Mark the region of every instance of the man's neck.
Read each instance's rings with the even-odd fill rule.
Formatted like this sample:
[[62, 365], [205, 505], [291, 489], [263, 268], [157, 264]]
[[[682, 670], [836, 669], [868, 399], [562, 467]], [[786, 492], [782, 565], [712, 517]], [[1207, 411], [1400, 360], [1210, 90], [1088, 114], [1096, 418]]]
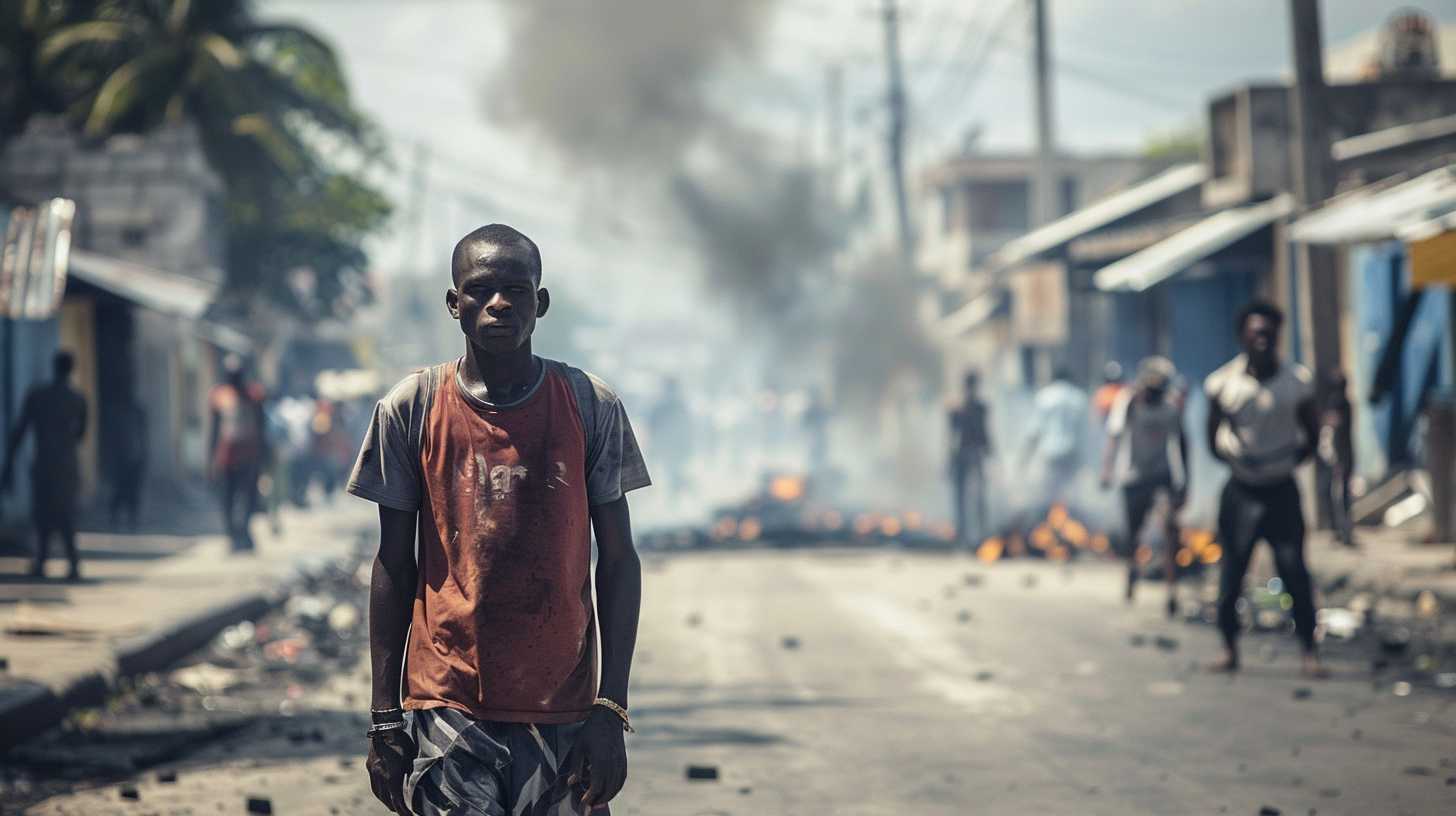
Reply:
[[1257, 379], [1264, 380], [1273, 376], [1279, 371], [1279, 359], [1272, 355], [1261, 357], [1246, 355], [1248, 360], [1247, 371]]
[[509, 402], [519, 398], [534, 384], [539, 374], [537, 361], [532, 351], [531, 344], [528, 339], [522, 346], [506, 354], [492, 355], [481, 350], [472, 343], [467, 342], [465, 355], [460, 371], [462, 383], [471, 394], [486, 402], [499, 403]]

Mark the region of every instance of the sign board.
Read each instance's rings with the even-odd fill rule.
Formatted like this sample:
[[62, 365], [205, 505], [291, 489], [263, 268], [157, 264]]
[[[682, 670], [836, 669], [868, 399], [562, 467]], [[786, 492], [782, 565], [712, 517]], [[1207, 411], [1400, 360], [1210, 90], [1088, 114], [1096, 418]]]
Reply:
[[1424, 238], [1410, 240], [1407, 245], [1411, 276], [1412, 287], [1439, 286], [1456, 287], [1456, 230], [1446, 230]]
[[4, 236], [0, 249], [0, 316], [17, 319], [43, 320], [52, 316], [58, 307], [65, 290], [71, 238], [71, 227], [75, 212], [74, 201], [57, 198], [45, 201], [35, 207], [15, 206], [0, 211], [0, 235]]
[[1065, 344], [1068, 336], [1068, 295], [1065, 269], [1061, 263], [1043, 263], [1022, 268], [1010, 274], [1008, 280], [1012, 294], [1012, 334], [1015, 341], [1021, 344], [1039, 346], [1053, 346]]

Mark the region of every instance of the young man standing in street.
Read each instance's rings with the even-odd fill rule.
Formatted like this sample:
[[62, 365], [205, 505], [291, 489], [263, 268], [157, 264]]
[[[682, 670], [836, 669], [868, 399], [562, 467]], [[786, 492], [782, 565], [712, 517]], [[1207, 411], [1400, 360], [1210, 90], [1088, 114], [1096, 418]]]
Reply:
[[1240, 663], [1237, 641], [1241, 627], [1236, 607], [1256, 541], [1265, 539], [1273, 551], [1279, 576], [1292, 598], [1295, 626], [1303, 648], [1303, 672], [1311, 678], [1326, 675], [1316, 652], [1313, 589], [1304, 554], [1305, 527], [1300, 494], [1294, 478], [1296, 468], [1310, 458], [1318, 438], [1316, 395], [1312, 376], [1302, 365], [1281, 361], [1277, 350], [1284, 313], [1271, 303], [1255, 302], [1242, 309], [1237, 322], [1243, 352], [1206, 378], [1205, 390], [1209, 405], [1207, 440], [1213, 454], [1233, 471], [1221, 495], [1218, 520], [1218, 539], [1224, 549], [1217, 618], [1225, 643], [1225, 655], [1210, 668], [1222, 672], [1238, 671]]
[[28, 431], [34, 430], [35, 447], [31, 473], [32, 519], [37, 535], [37, 549], [31, 575], [42, 578], [51, 534], [60, 534], [70, 564], [68, 577], [72, 582], [80, 579], [80, 562], [76, 539], [76, 518], [81, 482], [79, 447], [87, 425], [87, 405], [85, 399], [70, 383], [75, 360], [69, 352], [59, 351], [53, 357], [53, 378], [51, 382], [32, 387], [25, 396], [19, 420], [10, 433], [0, 487], [7, 491], [12, 481], [15, 456]]
[[[462, 358], [408, 376], [378, 404], [347, 490], [379, 505], [381, 539], [369, 594], [373, 688], [368, 769], [375, 795], [397, 814], [573, 814], [602, 811], [625, 783], [628, 681], [638, 622], [641, 582], [625, 493], [651, 483], [626, 414], [610, 387], [577, 369], [533, 355], [530, 335], [550, 304], [536, 243], [510, 227], [490, 224], [467, 235], [455, 247], [446, 306], [467, 340]], [[598, 543], [593, 608], [591, 532]]]
[[1111, 487], [1116, 472], [1120, 472], [1128, 539], [1128, 570], [1125, 598], [1129, 603], [1133, 601], [1140, 565], [1137, 560], [1139, 536], [1150, 512], [1162, 500], [1165, 578], [1167, 585], [1166, 613], [1171, 618], [1177, 614], [1175, 554], [1180, 543], [1176, 512], [1182, 507], [1188, 490], [1188, 448], [1180, 407], [1169, 392], [1177, 372], [1170, 360], [1162, 357], [1149, 357], [1140, 362], [1134, 387], [1124, 390], [1112, 404], [1107, 421], [1107, 440], [1100, 479], [1104, 489]]
[[[956, 538], [958, 545], [974, 548], [987, 531], [987, 492], [985, 480], [985, 460], [993, 453], [987, 422], [988, 408], [979, 396], [979, 374], [973, 371], [965, 374], [963, 400], [948, 413], [951, 436], [951, 453], [950, 470]], [[974, 517], [975, 534], [973, 537], [970, 518]]]
[[209, 428], [210, 473], [218, 490], [225, 530], [234, 552], [251, 552], [256, 547], [249, 528], [259, 505], [259, 480], [268, 455], [264, 407], [265, 394], [261, 385], [247, 380], [244, 361], [236, 355], [228, 355], [223, 362], [224, 380], [213, 388], [209, 396], [210, 419]]

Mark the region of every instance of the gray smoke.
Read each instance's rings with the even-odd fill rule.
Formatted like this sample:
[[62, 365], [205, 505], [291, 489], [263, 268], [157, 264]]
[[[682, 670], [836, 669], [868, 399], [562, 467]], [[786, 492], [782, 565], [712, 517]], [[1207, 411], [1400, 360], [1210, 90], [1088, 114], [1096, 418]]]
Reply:
[[490, 87], [489, 108], [526, 125], [555, 146], [566, 159], [593, 169], [627, 163], [635, 169], [674, 166], [696, 138], [722, 117], [707, 105], [706, 85], [715, 68], [733, 56], [748, 55], [768, 22], [774, 0], [612, 0], [507, 0], [512, 26], [504, 60]]

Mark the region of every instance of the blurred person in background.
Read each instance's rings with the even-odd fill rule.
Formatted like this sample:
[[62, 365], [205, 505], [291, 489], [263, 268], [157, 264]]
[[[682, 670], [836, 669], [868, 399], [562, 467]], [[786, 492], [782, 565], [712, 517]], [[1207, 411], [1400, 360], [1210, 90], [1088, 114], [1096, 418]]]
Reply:
[[210, 417], [209, 443], [211, 476], [218, 490], [225, 530], [234, 552], [252, 551], [255, 545], [249, 527], [259, 505], [259, 479], [268, 456], [264, 407], [264, 391], [261, 385], [247, 380], [243, 359], [230, 354], [223, 361], [223, 381], [214, 387], [209, 395]]
[[1209, 404], [1206, 437], [1213, 455], [1232, 469], [1220, 498], [1217, 537], [1223, 548], [1217, 620], [1225, 642], [1225, 654], [1209, 668], [1221, 672], [1236, 672], [1240, 667], [1238, 640], [1241, 626], [1237, 606], [1255, 544], [1262, 538], [1270, 544], [1280, 579], [1292, 599], [1292, 613], [1303, 652], [1302, 671], [1309, 677], [1327, 676], [1317, 654], [1312, 582], [1305, 562], [1305, 522], [1294, 471], [1313, 455], [1319, 435], [1319, 421], [1313, 377], [1305, 367], [1279, 359], [1278, 342], [1284, 319], [1283, 312], [1271, 303], [1255, 301], [1242, 309], [1236, 323], [1243, 352], [1207, 377], [1204, 387]]
[[[370, 590], [372, 698], [367, 767], [375, 796], [398, 814], [584, 814], [605, 806], [622, 789], [627, 773], [624, 731], [630, 729], [627, 694], [641, 598], [641, 569], [632, 538], [626, 492], [651, 484], [623, 404], [606, 383], [571, 366], [534, 356], [530, 337], [550, 305], [537, 244], [513, 228], [493, 223], [461, 238], [452, 254], [452, 286], [446, 293], [447, 310], [466, 338], [463, 357], [410, 375], [378, 403], [347, 490], [379, 505], [380, 539]], [[593, 605], [592, 532], [598, 544]]]
[[[949, 466], [956, 539], [961, 546], [974, 546], [987, 530], [987, 498], [985, 460], [992, 455], [992, 445], [988, 428], [988, 407], [979, 394], [979, 373], [972, 371], [965, 374], [961, 401], [948, 412], [951, 445]], [[974, 531], [970, 518], [974, 515]]]
[[1122, 365], [1116, 361], [1108, 361], [1103, 368], [1103, 382], [1094, 393], [1092, 400], [1093, 408], [1100, 423], [1106, 423], [1118, 399], [1126, 389], [1124, 382], [1124, 373]]
[[1040, 466], [1043, 476], [1043, 498], [1046, 502], [1067, 504], [1073, 487], [1083, 466], [1083, 449], [1088, 421], [1088, 395], [1073, 383], [1070, 372], [1064, 367], [1057, 367], [1051, 382], [1037, 391], [1034, 398], [1030, 433], [1026, 441], [1027, 460]]
[[1347, 393], [1347, 379], [1341, 370], [1335, 369], [1327, 373], [1321, 389], [1320, 425], [1316, 464], [1317, 486], [1321, 517], [1329, 519], [1342, 546], [1355, 547], [1351, 514], [1351, 477], [1354, 469], [1353, 422], [1352, 406]]
[[1119, 395], [1110, 412], [1107, 423], [1108, 438], [1103, 457], [1101, 483], [1106, 490], [1116, 481], [1121, 486], [1126, 522], [1128, 569], [1125, 598], [1132, 603], [1141, 566], [1138, 559], [1140, 533], [1153, 509], [1159, 509], [1167, 590], [1166, 613], [1171, 619], [1177, 612], [1175, 555], [1179, 541], [1177, 514], [1188, 494], [1188, 444], [1183, 425], [1180, 404], [1172, 391], [1177, 372], [1170, 360], [1154, 356], [1141, 361], [1134, 384]]
[[134, 394], [128, 394], [112, 410], [116, 425], [120, 430], [110, 450], [109, 475], [112, 491], [110, 513], [112, 529], [120, 529], [124, 517], [129, 530], [137, 529], [148, 455], [148, 420], [146, 411]]
[[80, 580], [80, 562], [76, 539], [76, 519], [81, 481], [79, 446], [88, 424], [86, 399], [70, 383], [75, 358], [66, 350], [54, 354], [52, 365], [53, 378], [50, 382], [33, 386], [25, 395], [19, 419], [9, 435], [4, 468], [0, 475], [0, 488], [7, 493], [12, 483], [16, 454], [28, 431], [33, 433], [35, 446], [31, 472], [32, 522], [35, 528], [37, 549], [31, 572], [33, 577], [43, 577], [52, 532], [60, 535], [69, 563], [68, 580]]

